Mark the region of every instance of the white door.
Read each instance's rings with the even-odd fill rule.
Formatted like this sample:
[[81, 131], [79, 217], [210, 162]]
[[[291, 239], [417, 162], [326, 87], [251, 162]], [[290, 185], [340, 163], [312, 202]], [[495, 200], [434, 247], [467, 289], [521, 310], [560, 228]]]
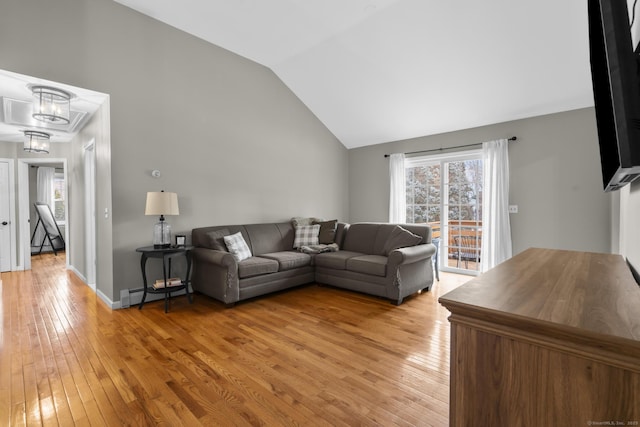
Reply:
[[0, 272], [11, 271], [11, 228], [10, 223], [11, 213], [9, 173], [9, 166], [8, 162], [0, 161]]

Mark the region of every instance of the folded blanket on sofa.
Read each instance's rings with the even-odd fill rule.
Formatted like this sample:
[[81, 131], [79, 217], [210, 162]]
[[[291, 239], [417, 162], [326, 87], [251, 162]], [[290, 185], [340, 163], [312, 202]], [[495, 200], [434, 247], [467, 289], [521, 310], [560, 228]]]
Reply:
[[301, 252], [309, 254], [316, 254], [326, 252], [334, 252], [339, 251], [339, 246], [335, 242], [330, 244], [306, 245], [304, 245], [298, 248]]

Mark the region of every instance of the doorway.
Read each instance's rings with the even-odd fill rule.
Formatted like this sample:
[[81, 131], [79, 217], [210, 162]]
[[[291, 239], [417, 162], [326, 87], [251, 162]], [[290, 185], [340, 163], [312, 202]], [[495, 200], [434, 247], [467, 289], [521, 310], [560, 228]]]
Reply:
[[[39, 159], [18, 159], [19, 216], [21, 220], [20, 235], [20, 251], [19, 260], [26, 270], [30, 270], [33, 247], [37, 250], [40, 246], [43, 236], [36, 228], [38, 217], [33, 208], [34, 204], [38, 200], [37, 191], [34, 184], [37, 167], [51, 167], [55, 171], [52, 178], [55, 182], [55, 174], [59, 176], [57, 193], [54, 183], [51, 184], [51, 195], [50, 202], [65, 242], [69, 242], [68, 233], [68, 218], [66, 194], [68, 194], [67, 160], [63, 158]], [[66, 251], [66, 267], [69, 268], [69, 252], [71, 248], [67, 244]], [[61, 199], [58, 194], [62, 195]]]
[[405, 161], [407, 223], [426, 223], [431, 226], [433, 239], [438, 243], [438, 262], [441, 270], [474, 275], [479, 273], [482, 241], [483, 175], [483, 163], [480, 150], [411, 158]]

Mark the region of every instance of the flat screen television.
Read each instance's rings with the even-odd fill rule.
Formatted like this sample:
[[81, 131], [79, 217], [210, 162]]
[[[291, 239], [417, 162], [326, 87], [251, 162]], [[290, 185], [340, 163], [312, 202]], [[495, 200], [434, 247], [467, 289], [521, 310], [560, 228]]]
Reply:
[[633, 181], [640, 176], [640, 71], [639, 52], [634, 47], [631, 24], [635, 24], [634, 19], [628, 11], [635, 9], [635, 0], [628, 0], [633, 3], [631, 9], [627, 5], [627, 0], [588, 0], [588, 16], [590, 60], [602, 174], [605, 191], [614, 191]]

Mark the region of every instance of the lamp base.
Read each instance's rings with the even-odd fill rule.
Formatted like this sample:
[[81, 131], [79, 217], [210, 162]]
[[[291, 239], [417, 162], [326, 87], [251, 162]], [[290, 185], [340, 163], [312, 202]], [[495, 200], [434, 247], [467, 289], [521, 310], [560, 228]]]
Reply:
[[162, 248], [166, 248], [170, 247], [171, 243], [171, 226], [165, 221], [162, 215], [159, 222], [154, 225], [153, 243], [155, 249]]

